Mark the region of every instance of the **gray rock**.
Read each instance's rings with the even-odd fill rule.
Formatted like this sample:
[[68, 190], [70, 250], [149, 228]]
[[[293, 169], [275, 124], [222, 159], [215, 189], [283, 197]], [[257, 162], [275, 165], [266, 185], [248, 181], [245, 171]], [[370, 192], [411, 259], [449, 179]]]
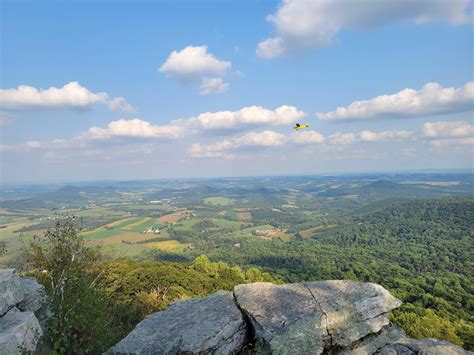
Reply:
[[237, 303], [249, 319], [255, 331], [256, 338], [260, 340], [266, 350], [276, 354], [321, 354], [324, 349], [328, 349], [334, 346], [346, 347], [371, 333], [376, 333], [389, 323], [387, 312], [401, 305], [400, 301], [391, 296], [389, 292], [379, 285], [352, 281], [323, 281], [283, 285], [274, 285], [270, 283], [257, 283], [237, 286], [234, 291]]
[[419, 340], [407, 338], [403, 338], [396, 342], [383, 347], [376, 353], [382, 355], [453, 355], [461, 355], [474, 354], [471, 352], [467, 351], [460, 347], [446, 341], [434, 339], [423, 339]]
[[276, 285], [269, 283], [254, 283], [245, 285], [239, 285], [235, 287], [234, 292], [237, 303], [241, 309], [248, 317], [254, 330], [256, 338], [263, 343], [262, 352], [271, 352], [275, 354], [315, 354], [322, 353], [327, 335], [324, 316], [305, 285], [301, 284]]
[[378, 284], [357, 282], [344, 280], [337, 280], [335, 281], [309, 282], [306, 285], [325, 314], [327, 329], [332, 338], [332, 345], [337, 345], [345, 347], [369, 334], [378, 332], [385, 326], [389, 325], [388, 312], [402, 305], [401, 301], [392, 296], [387, 290]]
[[26, 277], [22, 279], [23, 283], [24, 296], [23, 301], [19, 302], [18, 308], [23, 311], [27, 311], [36, 312], [41, 308], [45, 300], [45, 291], [43, 286], [37, 282], [35, 278], [31, 277]]
[[38, 321], [33, 312], [21, 312], [16, 308], [14, 308], [0, 318], [0, 355], [21, 354], [24, 350], [35, 351], [39, 339], [43, 334], [43, 333]]
[[354, 343], [348, 348], [346, 348], [340, 351], [340, 355], [362, 355], [373, 354], [386, 345], [394, 343], [406, 337], [405, 332], [400, 328], [392, 324], [385, 327], [378, 333], [374, 334], [370, 334], [365, 337]]
[[106, 352], [109, 354], [161, 354], [194, 353], [228, 354], [235, 351], [239, 351], [247, 341], [247, 331], [246, 324], [240, 311], [236, 306], [231, 292], [220, 291], [206, 298], [179, 301], [171, 304], [167, 310], [152, 314], [139, 323], [129, 335]]
[[7, 312], [17, 304], [23, 300], [23, 283], [21, 279], [17, 274], [15, 269], [0, 269], [0, 316], [4, 315]]

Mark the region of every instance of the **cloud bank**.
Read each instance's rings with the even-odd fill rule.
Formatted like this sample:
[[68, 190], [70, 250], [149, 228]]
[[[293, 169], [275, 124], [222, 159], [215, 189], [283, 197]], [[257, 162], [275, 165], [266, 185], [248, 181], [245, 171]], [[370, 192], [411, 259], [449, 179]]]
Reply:
[[301, 119], [306, 115], [305, 112], [299, 110], [293, 106], [283, 105], [273, 110], [258, 106], [248, 106], [236, 111], [228, 111], [206, 112], [190, 118], [172, 121], [175, 124], [183, 124], [190, 127], [203, 130], [232, 129], [241, 128], [258, 125], [268, 125], [272, 126], [285, 125], [289, 125]]
[[437, 21], [455, 24], [461, 24], [469, 21], [468, 11], [470, 0], [379, 0], [375, 1], [363, 0], [351, 2], [344, 0], [283, 0], [275, 14], [268, 15], [267, 20], [274, 25], [277, 35], [266, 39], [259, 43], [256, 52], [258, 57], [268, 59], [290, 55], [295, 52], [308, 51], [330, 44], [338, 32], [344, 29], [351, 30], [357, 30], [382, 26], [401, 21], [420, 24]]
[[125, 112], [133, 112], [134, 108], [122, 97], [110, 98], [108, 94], [104, 92], [95, 93], [77, 83], [79, 82], [74, 81], [64, 85], [62, 88], [51, 87], [47, 89], [38, 89], [34, 87], [26, 85], [22, 85], [15, 89], [0, 89], [0, 108], [15, 110], [38, 109], [87, 109], [97, 104], [101, 104], [106, 106], [112, 110], [119, 110]]
[[252, 147], [275, 147], [284, 145], [287, 141], [286, 137], [282, 134], [268, 130], [267, 130], [259, 133], [255, 132], [250, 132], [242, 136], [226, 140], [209, 145], [193, 144], [188, 152], [188, 155], [194, 158], [222, 158], [231, 159], [236, 156], [231, 151], [241, 148]]
[[340, 120], [356, 120], [390, 118], [404, 118], [417, 117], [464, 112], [474, 108], [474, 81], [470, 81], [460, 88], [449, 87], [445, 88], [434, 82], [428, 83], [418, 90], [408, 88], [393, 94], [378, 96], [372, 99], [352, 102], [348, 107], [338, 107], [335, 111], [324, 113], [317, 113], [318, 117], [323, 120], [333, 121]]

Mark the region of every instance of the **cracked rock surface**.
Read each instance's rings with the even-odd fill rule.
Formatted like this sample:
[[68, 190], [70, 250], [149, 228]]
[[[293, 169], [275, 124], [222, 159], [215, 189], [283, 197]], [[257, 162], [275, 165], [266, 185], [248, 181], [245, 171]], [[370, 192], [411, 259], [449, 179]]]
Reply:
[[43, 334], [42, 330], [38, 321], [33, 312], [20, 312], [17, 308], [13, 308], [0, 318], [0, 354], [5, 355], [16, 354], [20, 354], [24, 351], [35, 351], [39, 339]]
[[144, 319], [130, 334], [116, 345], [107, 351], [108, 354], [180, 354], [185, 353], [189, 354], [198, 353], [228, 354], [234, 351], [239, 351], [247, 341], [247, 328], [242, 314], [236, 306], [231, 292], [225, 291], [220, 291], [206, 298], [178, 301], [170, 305], [168, 309], [153, 314]]
[[15, 269], [0, 269], [0, 317], [6, 313], [17, 304], [22, 301], [24, 296], [23, 291], [23, 283], [21, 279], [18, 275]]
[[147, 317], [125, 338], [106, 353], [111, 354], [282, 354], [333, 354], [356, 355], [378, 354], [389, 355], [457, 355], [470, 353], [448, 342], [431, 339], [416, 340], [407, 338], [403, 330], [389, 323], [388, 312], [402, 304], [379, 284], [338, 280], [334, 281], [304, 282], [284, 285], [276, 285], [269, 283], [256, 283], [235, 286], [234, 292], [220, 291], [209, 297], [175, 302], [168, 309]]
[[269, 283], [257, 283], [237, 286], [234, 291], [237, 303], [250, 320], [255, 330], [255, 337], [261, 340], [265, 347], [270, 348], [274, 354], [321, 354], [325, 349], [329, 349], [335, 346], [346, 347], [369, 334], [378, 332], [389, 323], [387, 312], [401, 305], [400, 301], [393, 297], [387, 290], [376, 284], [337, 280], [333, 281], [306, 282], [287, 285], [276, 285]]

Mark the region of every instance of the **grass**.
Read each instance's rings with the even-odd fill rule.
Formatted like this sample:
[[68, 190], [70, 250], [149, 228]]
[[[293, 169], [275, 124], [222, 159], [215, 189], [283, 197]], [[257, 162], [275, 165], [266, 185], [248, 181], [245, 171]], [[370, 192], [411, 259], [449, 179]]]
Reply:
[[127, 225], [122, 228], [121, 229], [129, 231], [140, 232], [146, 231], [147, 230], [155, 226], [160, 227], [161, 225], [156, 218], [146, 217], [142, 217], [141, 219], [133, 223]]
[[117, 234], [118, 232], [117, 230], [113, 229], [106, 229], [103, 227], [102, 227], [86, 232], [82, 233], [84, 239], [101, 239], [109, 237]]
[[217, 197], [208, 197], [203, 199], [206, 204], [214, 206], [227, 206], [232, 204], [236, 201], [235, 200], [228, 198], [220, 196], [215, 196]]
[[87, 241], [95, 244], [111, 244], [122, 243], [123, 240], [133, 243], [146, 240], [155, 238], [160, 235], [150, 234], [145, 234], [134, 232], [119, 232], [117, 234], [100, 239], [94, 239]]
[[34, 221], [30, 221], [25, 217], [20, 217], [13, 220], [4, 228], [0, 228], [0, 241], [4, 241], [6, 243], [7, 253], [0, 257], [0, 267], [4, 267], [7, 266], [17, 258], [21, 253], [22, 249], [28, 245], [35, 235], [42, 235], [46, 230], [38, 230], [20, 233], [15, 233], [15, 231], [21, 228], [30, 226], [37, 223]]
[[218, 227], [223, 228], [228, 228], [238, 230], [242, 224], [241, 222], [236, 221], [232, 221], [224, 219], [212, 219], [213, 223]]
[[187, 243], [182, 243], [176, 240], [167, 240], [165, 241], [155, 242], [143, 244], [144, 245], [148, 248], [164, 250], [172, 250], [181, 249], [191, 244]]

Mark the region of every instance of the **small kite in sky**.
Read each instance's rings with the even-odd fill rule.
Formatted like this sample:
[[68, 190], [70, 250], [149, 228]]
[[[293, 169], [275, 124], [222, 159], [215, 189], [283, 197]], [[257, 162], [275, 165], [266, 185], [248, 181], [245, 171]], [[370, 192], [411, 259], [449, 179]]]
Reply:
[[309, 128], [310, 127], [309, 124], [306, 124], [302, 125], [298, 123], [296, 123], [296, 124], [293, 128], [294, 130], [298, 130], [306, 128]]

